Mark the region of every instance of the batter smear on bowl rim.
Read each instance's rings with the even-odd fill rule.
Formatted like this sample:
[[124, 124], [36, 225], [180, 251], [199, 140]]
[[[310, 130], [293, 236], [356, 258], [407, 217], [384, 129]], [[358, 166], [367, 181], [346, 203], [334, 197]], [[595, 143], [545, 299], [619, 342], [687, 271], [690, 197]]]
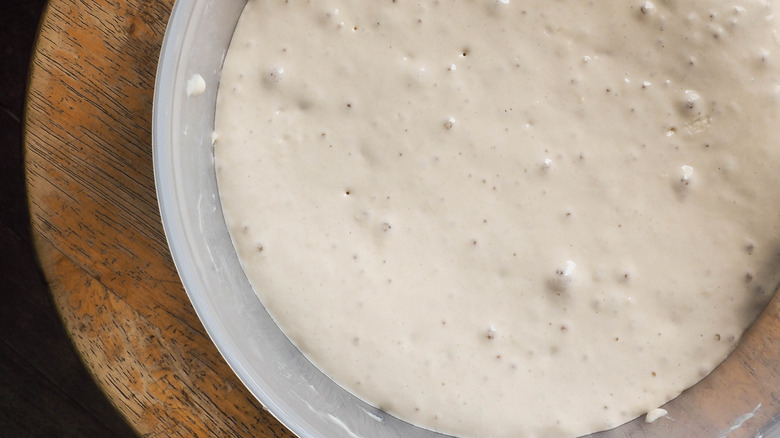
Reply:
[[324, 372], [360, 398], [416, 425], [463, 437], [571, 437], [613, 427], [659, 407], [704, 377], [733, 350], [741, 335], [767, 303], [780, 281], [780, 79], [776, 5], [768, 1], [479, 1], [250, 1], [241, 17], [224, 64], [217, 103], [215, 156], [220, 196], [231, 235], [247, 276], [268, 310], [293, 342]]

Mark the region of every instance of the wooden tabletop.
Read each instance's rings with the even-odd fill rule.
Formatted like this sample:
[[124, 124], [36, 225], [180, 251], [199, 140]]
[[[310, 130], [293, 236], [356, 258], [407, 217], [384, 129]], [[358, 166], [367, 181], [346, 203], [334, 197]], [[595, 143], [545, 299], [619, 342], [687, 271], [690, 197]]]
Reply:
[[[292, 437], [246, 390], [212, 344], [188, 300], [171, 259], [160, 220], [153, 178], [151, 135], [153, 89], [159, 51], [173, 1], [118, 0], [105, 2], [51, 0], [43, 18], [32, 66], [26, 116], [26, 166], [29, 200], [38, 256], [64, 324], [89, 371], [118, 410], [141, 436], [223, 436]], [[668, 406], [672, 420], [662, 419], [657, 427], [633, 436], [682, 436], [674, 424], [688, 422], [699, 436], [718, 436], [732, 426], [740, 414], [755, 412], [755, 416], [728, 437], [752, 436], [780, 412], [780, 300], [775, 299], [747, 335], [734, 354], [703, 382]], [[627, 434], [644, 427], [639, 419], [625, 429]]]
[[153, 177], [151, 136], [152, 102], [158, 56], [173, 0], [158, 1], [122, 0], [107, 2], [51, 0], [44, 14], [32, 67], [26, 117], [26, 166], [31, 214], [39, 258], [65, 326], [85, 363], [110, 400], [141, 436], [222, 436], [293, 437], [290, 433], [266, 412], [235, 376], [206, 334], [185, 293], [170, 256], [160, 220]]

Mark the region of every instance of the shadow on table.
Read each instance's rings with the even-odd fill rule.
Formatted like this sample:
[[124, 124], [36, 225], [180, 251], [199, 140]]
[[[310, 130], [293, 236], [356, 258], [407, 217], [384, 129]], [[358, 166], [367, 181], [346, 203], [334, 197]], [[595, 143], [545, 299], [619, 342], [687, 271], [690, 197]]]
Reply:
[[0, 65], [0, 208], [0, 436], [17, 437], [132, 437], [136, 434], [113, 407], [91, 377], [74, 348], [55, 309], [49, 289], [38, 266], [32, 247], [25, 188], [22, 153], [22, 112], [30, 53], [45, 0], [0, 2], [0, 38], [3, 61]]

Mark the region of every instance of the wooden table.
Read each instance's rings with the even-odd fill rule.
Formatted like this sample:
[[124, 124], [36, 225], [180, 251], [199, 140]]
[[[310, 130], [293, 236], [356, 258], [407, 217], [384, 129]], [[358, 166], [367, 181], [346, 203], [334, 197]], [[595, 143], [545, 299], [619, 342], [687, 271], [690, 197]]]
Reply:
[[[122, 0], [107, 2], [51, 0], [43, 19], [32, 67], [26, 118], [26, 167], [32, 220], [38, 254], [64, 324], [90, 372], [119, 411], [140, 434], [148, 436], [222, 436], [289, 437], [293, 436], [264, 410], [233, 374], [206, 334], [183, 289], [171, 259], [160, 222], [153, 177], [151, 137], [152, 98], [158, 55], [173, 0], [156, 1]], [[731, 427], [738, 413], [749, 413], [761, 402], [755, 417], [728, 437], [751, 436], [780, 410], [780, 300], [775, 299], [735, 352], [723, 365], [696, 387], [670, 404], [669, 411], [674, 420], [662, 419], [645, 436], [675, 436], [676, 422], [692, 422], [701, 436], [715, 436]], [[640, 419], [624, 430], [631, 433], [641, 426]]]
[[86, 365], [114, 405], [140, 434], [148, 436], [213, 436], [293, 437], [287, 430], [263, 410], [226, 364], [205, 332], [184, 291], [169, 254], [158, 211], [152, 168], [151, 123], [153, 89], [159, 52], [173, 0], [155, 1], [118, 0], [111, 2], [52, 0], [43, 16], [39, 39], [34, 53], [26, 117], [26, 165], [31, 213], [38, 255], [64, 324]]

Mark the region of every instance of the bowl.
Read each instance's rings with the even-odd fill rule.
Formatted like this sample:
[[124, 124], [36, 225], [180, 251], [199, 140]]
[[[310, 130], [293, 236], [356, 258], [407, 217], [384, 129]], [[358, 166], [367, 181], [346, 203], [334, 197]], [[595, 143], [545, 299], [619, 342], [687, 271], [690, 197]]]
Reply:
[[[163, 43], [157, 74], [154, 102], [153, 127], [154, 170], [161, 216], [171, 253], [186, 291], [207, 332], [229, 365], [248, 389], [270, 413], [299, 437], [443, 438], [447, 436], [411, 425], [365, 403], [345, 390], [322, 373], [289, 341], [264, 308], [244, 274], [231, 241], [223, 216], [218, 194], [212, 142], [216, 96], [222, 64], [235, 27], [246, 0], [178, 0], [174, 6]], [[630, 436], [666, 436], [672, 427], [676, 436], [686, 436], [687, 425], [680, 423], [664, 428], [646, 425], [639, 418], [625, 426], [592, 435], [604, 438]], [[187, 85], [198, 74], [206, 85], [202, 93], [188, 93]]]

